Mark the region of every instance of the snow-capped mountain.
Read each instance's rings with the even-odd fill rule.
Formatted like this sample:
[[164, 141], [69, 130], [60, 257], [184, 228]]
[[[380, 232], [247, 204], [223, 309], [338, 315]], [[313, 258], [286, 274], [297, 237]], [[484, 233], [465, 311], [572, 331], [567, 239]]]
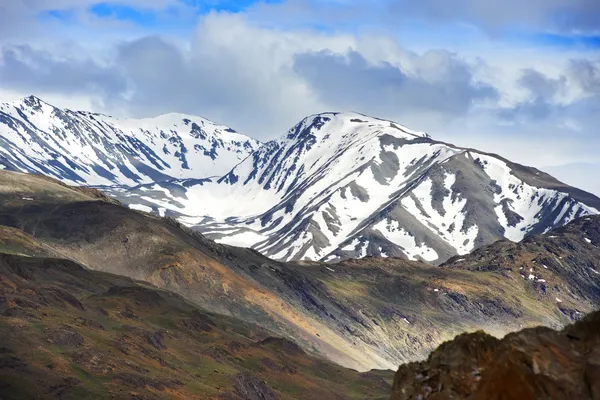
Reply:
[[200, 117], [177, 114], [169, 114], [149, 119], [119, 119], [100, 114], [59, 109], [32, 96], [16, 102], [0, 104], [0, 168], [42, 174], [57, 178], [67, 183], [81, 185], [117, 185], [134, 186], [140, 184], [175, 179], [217, 176], [224, 174], [258, 148], [258, 142], [231, 129]]
[[306, 118], [281, 138], [265, 144], [220, 179], [180, 180], [143, 185], [130, 189], [113, 190], [114, 194], [134, 208], [173, 216], [220, 242], [253, 248], [270, 257], [282, 260], [298, 260], [305, 259], [334, 261], [351, 257], [378, 256], [393, 256], [439, 263], [452, 256], [465, 254], [476, 248], [503, 238], [519, 241], [527, 235], [541, 233], [584, 215], [597, 214], [600, 207], [600, 198], [563, 184], [541, 171], [512, 163], [498, 156], [437, 141], [422, 133], [410, 130], [398, 124], [353, 113], [325, 113]]

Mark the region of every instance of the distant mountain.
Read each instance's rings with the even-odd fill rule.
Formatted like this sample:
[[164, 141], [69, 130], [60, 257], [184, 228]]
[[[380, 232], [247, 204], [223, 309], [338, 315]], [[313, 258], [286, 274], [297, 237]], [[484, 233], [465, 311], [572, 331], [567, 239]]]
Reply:
[[219, 242], [252, 248], [276, 260], [319, 260], [331, 262], [368, 256], [397, 257], [439, 264], [453, 256], [466, 254], [480, 247], [505, 238], [518, 242], [528, 235], [542, 233], [582, 216], [596, 214], [600, 208], [600, 198], [569, 186], [538, 170], [513, 163], [499, 156], [442, 142], [393, 122], [353, 113], [325, 113], [307, 117], [279, 139], [263, 144], [200, 117], [170, 114], [151, 119], [118, 119], [98, 114], [58, 109], [32, 96], [19, 102], [0, 105], [0, 168], [47, 175], [71, 184], [97, 186], [133, 208], [173, 217]]
[[112, 194], [132, 207], [175, 217], [185, 224], [220, 242], [253, 248], [265, 255], [278, 260], [323, 260], [328, 262], [367, 256], [396, 257], [440, 263], [455, 255], [464, 255], [477, 248], [505, 238], [518, 242], [528, 235], [543, 233], [579, 217], [599, 213], [600, 201], [596, 196], [571, 187], [536, 169], [513, 163], [499, 156], [434, 140], [426, 134], [411, 130], [396, 123], [353, 113], [325, 113], [306, 118], [279, 139], [264, 144], [225, 175], [218, 179], [174, 180], [112, 190]]
[[119, 119], [95, 113], [59, 109], [33, 96], [20, 101], [0, 104], [0, 169], [43, 174], [77, 185], [122, 185], [129, 186], [173, 179], [215, 176], [224, 174], [259, 146], [258, 142], [231, 129], [200, 117], [177, 114], [169, 114], [149, 119]]

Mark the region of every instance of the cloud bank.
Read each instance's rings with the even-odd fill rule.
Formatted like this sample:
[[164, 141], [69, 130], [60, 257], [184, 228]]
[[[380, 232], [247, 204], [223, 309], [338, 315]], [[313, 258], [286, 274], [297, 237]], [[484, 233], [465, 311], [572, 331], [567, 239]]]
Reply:
[[[600, 122], [600, 47], [592, 44], [599, 33], [600, 9], [591, 1], [534, 0], [526, 3], [461, 0], [338, 2], [303, 0], [235, 5], [235, 11], [226, 11], [233, 3], [216, 2], [212, 10], [200, 12], [195, 1], [153, 0], [99, 2], [90, 0], [18, 1], [0, 4], [0, 102], [31, 94], [69, 108], [86, 108], [121, 116], [144, 117], [170, 112], [203, 115], [265, 141], [280, 135], [306, 115], [324, 111], [355, 111], [397, 121], [443, 140], [498, 153], [521, 163], [567, 172], [558, 176], [574, 183], [576, 166], [600, 164], [598, 129]], [[568, 46], [548, 42], [549, 38], [586, 38]], [[583, 187], [600, 193], [600, 184], [590, 179]]]

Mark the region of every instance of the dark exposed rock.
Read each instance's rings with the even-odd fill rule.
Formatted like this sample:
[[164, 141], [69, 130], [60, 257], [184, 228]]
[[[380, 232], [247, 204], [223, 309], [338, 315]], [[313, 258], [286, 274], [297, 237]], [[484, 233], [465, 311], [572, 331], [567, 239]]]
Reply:
[[167, 347], [164, 342], [165, 337], [163, 331], [160, 330], [152, 333], [148, 332], [146, 335], [148, 343], [149, 343], [154, 347], [159, 350], [163, 350], [167, 348]]
[[181, 321], [182, 325], [189, 330], [195, 332], [210, 332], [214, 323], [208, 315], [199, 312], [194, 313], [194, 318], [185, 319]]
[[30, 312], [27, 311], [21, 308], [15, 307], [13, 308], [9, 308], [4, 311], [3, 311], [1, 315], [5, 317], [9, 317], [27, 319], [35, 318], [36, 316]]
[[294, 342], [284, 338], [273, 337], [269, 337], [256, 343], [259, 346], [269, 346], [280, 349], [291, 355], [302, 355], [306, 353]]
[[101, 324], [96, 321], [90, 319], [82, 318], [76, 318], [75, 321], [78, 325], [86, 327], [93, 329], [101, 330], [105, 330], [105, 327]]
[[241, 343], [236, 341], [233, 341], [228, 344], [228, 348], [230, 352], [234, 353], [238, 351], [240, 351], [246, 348], [247, 346]]
[[242, 399], [249, 400], [276, 400], [280, 398], [274, 393], [272, 389], [267, 386], [266, 383], [260, 380], [256, 377], [248, 373], [241, 373], [236, 376], [234, 386], [235, 393], [239, 395]]
[[61, 383], [54, 385], [49, 387], [49, 393], [55, 398], [61, 398], [71, 389], [75, 387], [80, 384], [80, 380], [74, 377], [69, 377], [62, 379]]
[[133, 312], [129, 306], [126, 306], [124, 310], [119, 313], [119, 316], [123, 318], [129, 319], [133, 319], [135, 320], [140, 318]]
[[99, 351], [94, 349], [86, 348], [87, 349], [82, 349], [75, 352], [72, 357], [73, 362], [83, 367], [87, 370], [96, 374], [105, 375], [115, 370], [115, 366], [108, 362], [107, 363], [106, 355]]
[[5, 369], [20, 371], [27, 371], [29, 368], [26, 363], [21, 360], [20, 358], [12, 356], [2, 356], [0, 359], [0, 370]]
[[81, 346], [84, 342], [83, 336], [74, 330], [69, 327], [59, 328], [52, 331], [48, 333], [47, 340], [48, 342], [57, 346], [64, 347], [77, 347]]

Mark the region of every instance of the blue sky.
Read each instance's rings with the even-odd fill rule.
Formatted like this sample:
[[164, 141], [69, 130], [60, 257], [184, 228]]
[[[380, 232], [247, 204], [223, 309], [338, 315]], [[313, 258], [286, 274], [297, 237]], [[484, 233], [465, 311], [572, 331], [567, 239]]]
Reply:
[[[133, 23], [140, 26], [159, 30], [170, 24], [184, 24], [192, 29], [194, 19], [210, 12], [226, 12], [235, 13], [242, 12], [258, 2], [251, 0], [219, 0], [211, 1], [183, 0], [178, 3], [189, 7], [183, 9], [179, 8], [177, 3], [156, 9], [145, 7], [141, 4], [112, 2], [92, 2], [86, 7], [85, 11], [99, 18], [114, 19]], [[76, 16], [73, 12], [74, 8], [50, 8], [40, 13], [40, 18], [53, 18], [65, 23], [76, 23]], [[279, 0], [260, 2], [266, 4], [277, 4]]]
[[[137, 3], [133, 2], [91, 2], [84, 8], [86, 12], [101, 19], [115, 19], [126, 22], [158, 32], [173, 25], [192, 29], [198, 17], [213, 12], [242, 13], [254, 7], [285, 4], [285, 0], [216, 0], [212, 1], [182, 0], [158, 8], [145, 6], [143, 0]], [[309, 26], [316, 29], [328, 31], [339, 31], [352, 30], [362, 27], [376, 27], [382, 25], [382, 19], [389, 11], [392, 1], [376, 1], [362, 2], [330, 1], [318, 1], [302, 5], [305, 14], [310, 14], [310, 6], [314, 7], [314, 12], [337, 13], [343, 14], [344, 10], [356, 9], [356, 13], [351, 13], [345, 18], [323, 18], [323, 15], [303, 21], [303, 26]], [[542, 27], [525, 28], [518, 22], [507, 23], [494, 32], [496, 39], [534, 44], [542, 46], [553, 46], [567, 48], [578, 48], [594, 50], [600, 48], [600, 34], [597, 30], [588, 32], [552, 30]], [[468, 19], [462, 19], [439, 21], [416, 16], [393, 27], [386, 27], [390, 31], [402, 31], [408, 29], [433, 36], [442, 31], [446, 37], [464, 37], [465, 33], [484, 30], [486, 27], [479, 26]], [[74, 11], [76, 7], [56, 8], [48, 8], [40, 13], [38, 17], [55, 19], [67, 24], [77, 24], [77, 17]], [[368, 9], [368, 13], [359, 13], [363, 9]], [[270, 23], [279, 24], [278, 20], [274, 19]], [[385, 21], [385, 26], [391, 22]], [[181, 5], [188, 6], [181, 9]]]
[[34, 94], [61, 107], [92, 110], [127, 117], [148, 117], [173, 111], [201, 115], [263, 140], [279, 136], [307, 114], [325, 111], [354, 111], [394, 120], [443, 140], [498, 153], [518, 162], [551, 170], [562, 179], [600, 193], [600, 182], [594, 177], [600, 164], [600, 16], [598, 0], [396, 0], [280, 0], [276, 1], [116, 0], [15, 0], [0, 2], [0, 102]]

